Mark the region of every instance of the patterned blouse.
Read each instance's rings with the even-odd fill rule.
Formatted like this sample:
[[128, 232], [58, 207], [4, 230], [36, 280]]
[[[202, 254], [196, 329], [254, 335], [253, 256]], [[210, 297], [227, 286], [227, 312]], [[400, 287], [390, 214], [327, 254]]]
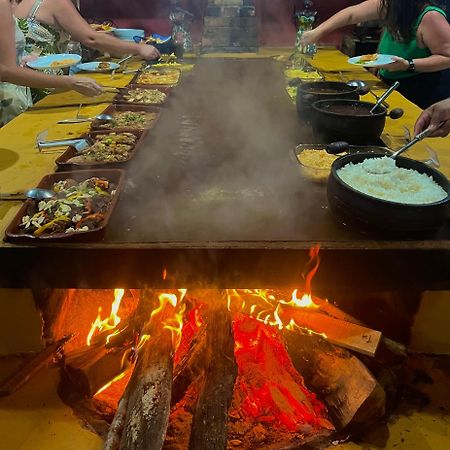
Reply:
[[[0, 126], [4, 125], [18, 115], [25, 111], [28, 107], [32, 105], [31, 97], [29, 88], [5, 82], [1, 82], [0, 85]], [[25, 39], [23, 34], [19, 28], [16, 21], [15, 39], [16, 47], [16, 63], [19, 67], [24, 56], [26, 55], [25, 50]]]

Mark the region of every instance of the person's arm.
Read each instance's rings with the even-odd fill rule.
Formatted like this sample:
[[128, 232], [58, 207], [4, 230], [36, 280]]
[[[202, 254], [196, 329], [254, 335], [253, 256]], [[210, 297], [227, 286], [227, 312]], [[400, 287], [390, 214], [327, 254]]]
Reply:
[[15, 33], [14, 20], [12, 15], [10, 2], [7, 0], [0, 0], [0, 81], [5, 82], [9, 82], [18, 85], [39, 88], [54, 88], [73, 89], [85, 95], [97, 95], [103, 90], [93, 80], [64, 76], [51, 76], [28, 69], [16, 66], [16, 58]]
[[84, 45], [98, 50], [120, 56], [130, 54], [139, 56], [146, 60], [153, 60], [159, 58], [160, 54], [156, 48], [150, 45], [138, 44], [121, 40], [103, 33], [96, 32], [83, 18], [70, 0], [53, 0], [53, 14], [54, 20], [58, 25], [62, 29], [69, 33], [74, 40], [80, 42]]
[[305, 32], [302, 36], [302, 44], [310, 44], [318, 42], [325, 35], [336, 30], [349, 25], [353, 25], [361, 22], [380, 19], [382, 18], [382, 12], [380, 6], [380, 0], [367, 0], [359, 4], [348, 7], [340, 11], [331, 17], [311, 31]]
[[437, 103], [424, 110], [418, 118], [414, 128], [414, 135], [416, 135], [423, 131], [430, 126], [436, 130], [429, 136], [436, 137], [446, 137], [450, 132], [450, 98]]
[[[418, 58], [413, 60], [416, 72], [434, 72], [450, 68], [450, 25], [442, 14], [436, 11], [429, 11], [424, 17], [417, 31], [417, 39], [426, 47], [430, 49], [432, 55], [425, 58]], [[409, 69], [410, 65], [408, 61], [400, 57], [395, 57], [395, 63], [383, 66], [386, 70], [394, 72], [397, 71], [405, 71]]]

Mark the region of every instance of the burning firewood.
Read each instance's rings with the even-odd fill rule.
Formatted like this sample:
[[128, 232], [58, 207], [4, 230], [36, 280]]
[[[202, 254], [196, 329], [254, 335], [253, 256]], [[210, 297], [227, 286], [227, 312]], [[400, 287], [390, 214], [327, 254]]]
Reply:
[[385, 407], [385, 393], [377, 381], [360, 360], [346, 350], [337, 347], [317, 336], [303, 335], [285, 330], [283, 333], [288, 345], [290, 355], [295, 366], [302, 374], [308, 387], [318, 394], [325, 402], [337, 428], [341, 429], [351, 424], [369, 423], [383, 415]]
[[120, 401], [118, 409], [105, 443], [105, 449], [110, 450], [138, 450], [160, 450], [163, 446], [169, 419], [171, 394], [173, 375], [173, 355], [175, 347], [172, 332], [165, 322], [175, 314], [176, 300], [170, 307], [166, 301], [169, 297], [168, 295], [159, 296], [160, 304], [156, 309], [154, 304], [155, 296], [151, 293], [145, 297], [150, 300], [148, 304], [147, 317], [151, 311], [150, 319], [142, 331], [142, 335], [149, 337], [143, 343], [137, 353], [137, 361], [132, 376]]
[[203, 326], [194, 338], [190, 346], [189, 350], [181, 361], [175, 366], [172, 393], [171, 404], [174, 405], [182, 399], [191, 383], [195, 381], [202, 373], [205, 367], [205, 355], [207, 342], [206, 335], [206, 326]]
[[48, 346], [29, 360], [0, 385], [0, 397], [11, 395], [22, 387], [37, 373], [47, 364], [48, 364], [55, 355], [57, 353], [63, 348], [64, 344], [72, 338], [72, 335], [69, 335]]
[[73, 393], [78, 393], [80, 397], [92, 397], [102, 388], [124, 372], [131, 364], [130, 359], [131, 351], [130, 347], [125, 347], [108, 349], [102, 344], [82, 348], [72, 352], [66, 356], [65, 365], [62, 374], [62, 383], [61, 388], [65, 391], [69, 391]]
[[207, 364], [204, 384], [194, 415], [189, 445], [189, 450], [216, 450], [225, 449], [227, 445], [227, 432], [228, 410], [232, 399], [234, 382], [237, 374], [237, 368], [234, 356], [234, 343], [231, 328], [231, 318], [226, 309], [211, 302], [212, 306], [207, 318], [207, 348], [203, 356]]
[[377, 350], [381, 337], [381, 332], [353, 323], [335, 318], [328, 315], [317, 312], [302, 309], [283, 306], [280, 312], [280, 316], [285, 319], [286, 324], [292, 319], [299, 327], [304, 327], [317, 333], [323, 333], [328, 341], [341, 347], [349, 349], [363, 354], [369, 356], [374, 356]]
[[[126, 404], [126, 414], [124, 418], [124, 425], [119, 449], [128, 450], [137, 449], [158, 450], [162, 448], [167, 429], [170, 410], [170, 401], [173, 372], [172, 345], [172, 337], [170, 332], [166, 330], [157, 337], [145, 343], [139, 355], [135, 369], [125, 392]], [[119, 414], [123, 414], [123, 406], [119, 410]]]

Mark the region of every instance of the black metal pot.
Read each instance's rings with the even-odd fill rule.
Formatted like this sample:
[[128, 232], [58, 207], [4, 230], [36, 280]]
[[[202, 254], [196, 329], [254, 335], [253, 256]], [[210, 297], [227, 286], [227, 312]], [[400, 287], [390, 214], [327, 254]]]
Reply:
[[331, 82], [318, 81], [314, 82], [307, 82], [299, 84], [297, 89], [296, 104], [298, 114], [300, 118], [307, 121], [311, 121], [312, 105], [316, 101], [332, 99], [336, 98], [340, 99], [359, 100], [360, 88], [356, 86], [351, 86], [343, 82]]
[[330, 210], [338, 220], [348, 225], [355, 225], [362, 230], [409, 236], [433, 231], [441, 227], [448, 219], [450, 200], [449, 180], [441, 173], [425, 164], [411, 159], [400, 157], [396, 157], [396, 165], [403, 168], [412, 169], [430, 176], [447, 192], [447, 197], [441, 201], [429, 204], [417, 205], [398, 203], [375, 198], [360, 192], [351, 187], [342, 181], [337, 174], [338, 170], [349, 163], [359, 163], [368, 158], [380, 157], [385, 155], [373, 153], [356, 153], [345, 155], [339, 158], [333, 163], [327, 186], [327, 193]]
[[379, 138], [384, 128], [387, 115], [395, 120], [403, 115], [403, 110], [398, 108], [388, 112], [384, 106], [378, 106], [372, 114], [370, 111], [375, 104], [368, 102], [348, 100], [332, 99], [315, 102], [312, 106], [314, 118], [312, 122], [313, 130], [316, 136], [320, 136], [324, 140], [329, 142], [338, 141], [347, 141], [353, 144], [374, 144]]

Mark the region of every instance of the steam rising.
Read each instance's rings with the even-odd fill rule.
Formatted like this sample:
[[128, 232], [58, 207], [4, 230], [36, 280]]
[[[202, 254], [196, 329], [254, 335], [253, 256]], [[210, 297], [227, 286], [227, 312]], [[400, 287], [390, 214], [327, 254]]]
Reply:
[[327, 224], [325, 206], [325, 189], [302, 179], [292, 151], [305, 135], [304, 127], [298, 121], [294, 105], [289, 101], [285, 88], [282, 66], [273, 61], [261, 60], [202, 60], [197, 61], [194, 73], [183, 75], [181, 85], [175, 88], [169, 105], [163, 108], [161, 118], [130, 165], [127, 174], [127, 187], [122, 196], [112, 224], [119, 234], [116, 238], [123, 237], [123, 228], [127, 229], [126, 240], [146, 242], [168, 241], [281, 240], [318, 239], [316, 231], [318, 222]]

